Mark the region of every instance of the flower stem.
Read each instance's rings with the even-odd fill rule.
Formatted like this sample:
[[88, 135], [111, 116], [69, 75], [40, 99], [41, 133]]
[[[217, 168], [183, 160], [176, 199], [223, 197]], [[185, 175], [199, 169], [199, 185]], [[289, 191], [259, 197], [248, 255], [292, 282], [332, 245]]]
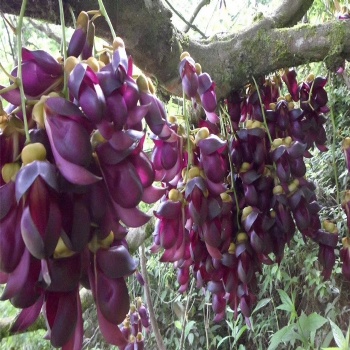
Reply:
[[334, 113], [333, 104], [331, 104], [330, 107], [330, 113], [332, 125], [332, 143], [331, 147], [332, 157], [332, 164], [334, 172], [334, 176], [336, 188], [336, 202], [339, 207], [340, 204], [340, 193], [338, 177], [338, 170], [336, 164], [335, 148], [336, 136], [336, 128], [335, 117]]
[[186, 132], [187, 144], [187, 151], [188, 155], [187, 166], [187, 171], [189, 170], [192, 165], [192, 149], [190, 139], [190, 128], [189, 117], [187, 116], [186, 101], [186, 96], [184, 91], [183, 94], [183, 112], [185, 123]]
[[105, 18], [110, 28], [111, 33], [113, 37], [113, 40], [116, 40], [117, 37], [115, 31], [108, 15], [103, 3], [103, 0], [98, 0], [99, 5], [99, 9], [101, 13]]
[[273, 143], [271, 135], [268, 128], [266, 117], [264, 104], [263, 104], [261, 96], [259, 89], [259, 88], [256, 81], [254, 77], [252, 77], [252, 78], [254, 82], [255, 86], [258, 96], [260, 104], [260, 107], [262, 111], [263, 118], [264, 124], [266, 131], [267, 134], [271, 145]]
[[[237, 225], [239, 230], [241, 229], [240, 220], [240, 214], [239, 203], [237, 194], [234, 181], [234, 168], [231, 156], [229, 151], [229, 157], [228, 155], [230, 170], [231, 181], [230, 190], [234, 196], [236, 207], [236, 215]], [[230, 117], [223, 107], [221, 105], [220, 115], [220, 119], [225, 120], [227, 125], [228, 122], [232, 133], [230, 141], [227, 134], [226, 140], [228, 147], [228, 149], [230, 149], [229, 144], [230, 146], [230, 143], [234, 137], [234, 130], [231, 121]]]
[[[64, 62], [66, 62], [67, 56], [67, 46], [66, 39], [65, 26], [65, 22], [64, 13], [63, 4], [62, 0], [59, 0], [59, 4], [60, 18], [62, 34], [62, 53]], [[65, 98], [68, 98], [68, 93], [67, 78], [67, 74], [68, 73], [64, 72], [64, 83], [62, 92]]]
[[26, 97], [24, 93], [23, 83], [22, 78], [22, 35], [23, 19], [27, 3], [27, 0], [22, 0], [22, 3], [20, 13], [16, 30], [17, 38], [17, 44], [18, 64], [16, 84], [18, 85], [20, 91], [22, 112], [23, 114], [24, 129], [26, 137], [26, 143], [30, 143], [30, 140], [28, 124], [26, 112]]

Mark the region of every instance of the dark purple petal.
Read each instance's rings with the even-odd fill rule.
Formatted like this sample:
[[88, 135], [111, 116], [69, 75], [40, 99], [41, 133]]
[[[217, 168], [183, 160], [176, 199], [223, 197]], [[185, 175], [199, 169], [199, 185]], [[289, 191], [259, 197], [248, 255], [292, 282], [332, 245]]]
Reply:
[[55, 292], [67, 292], [75, 290], [78, 286], [81, 273], [81, 257], [78, 253], [70, 257], [57, 259], [49, 259], [48, 264], [49, 272], [51, 280], [51, 284], [47, 288], [48, 291]]
[[21, 231], [24, 242], [28, 250], [32, 255], [38, 259], [43, 259], [45, 256], [45, 248], [43, 239], [38, 229], [34, 223], [28, 205], [24, 210], [22, 215], [21, 222]]
[[213, 135], [211, 134], [210, 136], [206, 138], [199, 141], [198, 144], [202, 154], [207, 155], [209, 155], [215, 152], [217, 152], [221, 153], [225, 150], [227, 145], [226, 141], [220, 139], [217, 135]]
[[133, 259], [128, 250], [122, 244], [117, 246], [111, 246], [108, 250], [104, 249], [98, 249], [96, 253], [96, 259], [98, 266], [105, 275], [109, 278], [119, 278], [128, 276], [136, 271], [137, 265], [137, 260]]
[[127, 342], [127, 340], [123, 335], [118, 325], [107, 320], [104, 316], [98, 304], [97, 303], [96, 309], [97, 307], [97, 314], [99, 326], [101, 332], [105, 340], [110, 344], [115, 345], [121, 347], [126, 346]]
[[131, 227], [137, 227], [142, 226], [148, 222], [150, 218], [150, 216], [149, 216], [137, 208], [124, 208], [117, 204], [118, 203], [113, 202], [113, 205], [116, 211], [118, 216], [120, 219], [126, 226]]
[[58, 191], [58, 185], [57, 180], [56, 169], [54, 165], [46, 161], [35, 161], [25, 166], [17, 173], [16, 180], [16, 199], [18, 203], [21, 198], [26, 193], [38, 176], [43, 179], [48, 186], [57, 191]]
[[30, 259], [31, 259], [29, 251], [25, 248], [21, 259], [15, 270], [10, 274], [8, 276], [7, 283], [4, 291], [1, 296], [0, 300], [5, 300], [11, 298], [21, 291], [25, 285], [27, 280], [30, 269]]
[[62, 74], [62, 66], [49, 54], [46, 51], [42, 50], [36, 50], [32, 51], [25, 48], [22, 48], [22, 58], [23, 62], [28, 61], [34, 61], [44, 69], [44, 70], [53, 75], [58, 75]]
[[156, 202], [165, 194], [166, 188], [158, 187], [152, 185], [143, 189], [142, 201], [148, 204], [151, 204]]
[[0, 203], [2, 203], [2, 205], [0, 205], [0, 221], [6, 216], [15, 203], [15, 184], [12, 180], [10, 182], [0, 187]]
[[83, 337], [84, 330], [83, 329], [83, 325], [82, 310], [81, 303], [79, 295], [79, 293], [77, 290], [77, 323], [75, 329], [75, 331], [73, 335], [66, 344], [63, 345], [62, 350], [78, 350], [82, 349]]
[[66, 160], [60, 155], [58, 151], [55, 147], [54, 144], [52, 131], [50, 127], [49, 123], [46, 122], [46, 128], [52, 149], [53, 154], [58, 168], [63, 176], [70, 182], [74, 184], [81, 185], [89, 185], [98, 181], [102, 179], [95, 175], [83, 167], [79, 165], [70, 162]]
[[124, 278], [112, 279], [107, 278], [105, 275], [97, 270], [97, 274], [96, 297], [96, 303], [101, 311], [104, 318], [108, 321], [117, 325], [121, 323], [125, 318], [129, 310], [130, 305], [128, 291]]
[[71, 292], [63, 293], [57, 293], [51, 292], [46, 294], [45, 310], [46, 316], [50, 330], [50, 338], [51, 344], [55, 347], [61, 347], [65, 345], [73, 335], [76, 327], [78, 317], [77, 296], [76, 290]]
[[203, 73], [198, 76], [198, 92], [201, 96], [202, 95], [212, 87], [213, 83], [212, 79], [211, 78], [208, 73]]
[[28, 327], [29, 327], [36, 321], [40, 314], [44, 299], [44, 295], [42, 295], [34, 304], [29, 307], [22, 310], [16, 318], [15, 322], [11, 325], [10, 332], [13, 333], [20, 333], [26, 331]]

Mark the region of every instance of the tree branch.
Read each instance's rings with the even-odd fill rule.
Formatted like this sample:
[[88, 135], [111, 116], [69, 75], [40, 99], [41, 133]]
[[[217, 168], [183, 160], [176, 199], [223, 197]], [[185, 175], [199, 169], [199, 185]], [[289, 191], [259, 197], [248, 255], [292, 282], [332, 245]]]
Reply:
[[[172, 93], [179, 95], [181, 90], [178, 72], [179, 56], [183, 50], [189, 51], [192, 57], [203, 66], [203, 71], [208, 72], [216, 83], [218, 97], [225, 97], [231, 90], [240, 88], [248, 82], [252, 76], [261, 76], [282, 68], [295, 66], [306, 63], [326, 60], [329, 66], [332, 61], [350, 57], [350, 21], [335, 21], [315, 26], [303, 25], [287, 28], [300, 20], [312, 3], [312, 0], [283, 0], [281, 4], [271, 16], [264, 17], [257, 23], [243, 31], [225, 37], [213, 38], [209, 41], [195, 41], [177, 30], [171, 23], [171, 12], [163, 6], [160, 0], [135, 0], [123, 1], [105, 0], [105, 5], [119, 36], [123, 37], [129, 54], [133, 56], [134, 61], [144, 72], [157, 78], [159, 83]], [[57, 0], [28, 0], [28, 9], [26, 14], [31, 17], [42, 18], [51, 22], [58, 22]], [[70, 4], [77, 15], [82, 10], [89, 10], [97, 7], [94, 0], [78, 1], [67, 0], [66, 5]], [[21, 0], [4, 1], [0, 0], [0, 9], [8, 13], [18, 13]], [[107, 39], [111, 39], [107, 25], [102, 17], [96, 20], [97, 35]], [[70, 15], [67, 8], [66, 18], [69, 26]]]
[[196, 26], [192, 24], [193, 20], [192, 22], [187, 21], [172, 5], [168, 0], [164, 0], [173, 12], [183, 21], [187, 24], [187, 26], [193, 29], [199, 33], [203, 38], [204, 38], [208, 37]]
[[210, 3], [210, 0], [202, 0], [196, 7], [191, 16], [190, 19], [186, 25], [183, 30], [185, 34], [186, 33], [187, 33], [191, 27], [190, 25], [192, 25], [199, 12], [202, 8]]
[[275, 24], [275, 28], [281, 28], [290, 27], [298, 23], [303, 17], [311, 6], [315, 0], [283, 0], [281, 4], [278, 8], [274, 10], [274, 12], [271, 17]]
[[29, 18], [28, 21], [33, 27], [39, 31], [43, 32], [49, 38], [53, 40], [57, 43], [59, 44], [61, 43], [61, 39], [59, 35], [55, 34], [47, 24], [45, 26], [44, 24], [37, 21], [35, 21]]

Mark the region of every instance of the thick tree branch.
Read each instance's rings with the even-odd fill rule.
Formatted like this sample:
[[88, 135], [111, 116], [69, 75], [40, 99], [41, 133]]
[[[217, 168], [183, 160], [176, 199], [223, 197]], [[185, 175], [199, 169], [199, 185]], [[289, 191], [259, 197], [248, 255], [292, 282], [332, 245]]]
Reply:
[[[271, 16], [263, 17], [255, 24], [244, 31], [224, 37], [214, 38], [209, 41], [195, 41], [177, 30], [171, 23], [171, 14], [159, 0], [135, 0], [123, 1], [105, 0], [105, 6], [115, 26], [117, 34], [124, 38], [128, 52], [132, 55], [135, 62], [143, 71], [157, 78], [159, 83], [169, 91], [176, 94], [180, 93], [178, 72], [179, 56], [182, 51], [187, 50], [197, 62], [201, 63], [203, 70], [209, 73], [217, 85], [217, 95], [224, 98], [231, 89], [240, 88], [249, 81], [252, 76], [261, 76], [281, 68], [295, 66], [306, 63], [326, 60], [328, 64], [350, 56], [350, 21], [336, 21], [316, 26], [304, 25], [287, 28], [300, 20], [312, 3], [312, 0], [282, 0], [280, 6]], [[58, 22], [57, 0], [28, 0], [27, 15], [36, 18], [43, 18], [51, 22]], [[70, 4], [77, 15], [82, 10], [96, 9], [96, 2], [91, 0], [81, 1], [66, 0], [66, 5]], [[8, 13], [18, 13], [21, 0], [0, 0], [0, 9]], [[97, 35], [110, 39], [108, 28], [102, 17], [96, 21]], [[66, 18], [68, 23], [71, 17], [67, 10]]]
[[164, 0], [170, 8], [180, 19], [186, 23], [187, 27], [191, 28], [198, 32], [203, 38], [204, 38], [208, 37], [196, 26], [192, 24], [194, 22], [188, 22], [172, 5], [168, 0]]
[[185, 28], [182, 30], [186, 33], [188, 32], [191, 27], [190, 25], [192, 25], [195, 19], [202, 8], [210, 3], [210, 0], [202, 0], [196, 7], [191, 16], [189, 22], [188, 20], [189, 24], [186, 24]]
[[275, 10], [271, 17], [275, 24], [275, 27], [278, 28], [290, 27], [298, 23], [303, 17], [314, 1], [315, 0], [283, 0], [280, 6]]

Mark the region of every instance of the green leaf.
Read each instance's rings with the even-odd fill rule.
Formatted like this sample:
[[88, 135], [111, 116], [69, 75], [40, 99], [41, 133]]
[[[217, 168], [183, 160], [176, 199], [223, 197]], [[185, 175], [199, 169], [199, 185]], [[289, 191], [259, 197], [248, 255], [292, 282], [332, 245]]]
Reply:
[[271, 300], [271, 298], [263, 298], [265, 299], [261, 299], [258, 303], [254, 309], [252, 313], [253, 314], [268, 304]]
[[186, 324], [185, 331], [185, 338], [187, 337], [189, 333], [192, 329], [195, 324], [195, 321], [192, 320], [190, 321]]
[[272, 350], [276, 349], [278, 345], [282, 342], [287, 342], [292, 339], [295, 338], [296, 333], [294, 330], [294, 324], [290, 324], [290, 325], [284, 327], [275, 333], [271, 338], [270, 344], [268, 348], [268, 350]]
[[222, 338], [217, 345], [218, 349], [220, 345], [225, 341], [227, 341], [225, 340], [231, 337], [229, 336], [225, 336], [227, 337]]
[[283, 305], [280, 305], [275, 309], [284, 310], [292, 313], [294, 310], [294, 306], [292, 306], [285, 304], [281, 304]]
[[327, 319], [319, 315], [315, 312], [307, 316], [302, 312], [301, 316], [299, 318], [299, 323], [298, 325], [300, 329], [300, 333], [304, 334], [307, 337], [309, 337], [310, 333], [315, 332], [324, 325], [327, 321]]
[[233, 345], [235, 345], [242, 335], [248, 328], [245, 324], [244, 326], [240, 328], [238, 332], [236, 334], [234, 338], [234, 340]]
[[294, 304], [291, 299], [285, 291], [281, 289], [276, 290], [278, 291], [280, 298], [282, 302], [282, 304], [291, 306], [290, 307], [290, 309], [295, 310], [295, 308]]
[[339, 348], [343, 348], [346, 344], [346, 340], [340, 328], [331, 320], [329, 320], [329, 321], [331, 325], [333, 336], [335, 341]]
[[189, 337], [187, 338], [190, 345], [192, 345], [194, 340], [194, 335], [195, 334], [191, 333], [187, 336]]
[[174, 322], [176, 328], [180, 330], [182, 329], [182, 323], [178, 320], [176, 320], [175, 323]]

